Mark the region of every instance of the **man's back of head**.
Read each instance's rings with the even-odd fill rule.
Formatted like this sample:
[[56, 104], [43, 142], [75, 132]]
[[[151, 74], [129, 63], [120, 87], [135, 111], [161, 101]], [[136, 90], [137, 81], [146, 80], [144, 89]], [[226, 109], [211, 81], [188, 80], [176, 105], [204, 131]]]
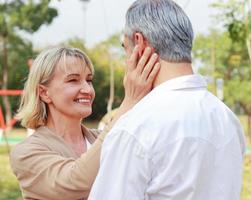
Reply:
[[136, 0], [131, 6], [128, 10], [126, 16], [125, 34], [133, 43], [133, 35], [138, 32], [142, 34], [149, 43], [160, 56], [161, 59], [172, 63], [191, 62], [191, 54], [193, 38], [193, 31], [191, 23], [188, 17], [182, 9], [181, 7], [171, 0]]

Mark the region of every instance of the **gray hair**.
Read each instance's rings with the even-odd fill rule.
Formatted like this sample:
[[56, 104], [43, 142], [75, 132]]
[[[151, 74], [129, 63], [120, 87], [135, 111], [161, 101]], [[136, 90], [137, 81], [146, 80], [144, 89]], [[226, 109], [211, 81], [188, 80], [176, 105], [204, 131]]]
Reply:
[[147, 39], [150, 44], [160, 56], [163, 59], [170, 62], [191, 62], [191, 54], [193, 39], [193, 30], [192, 25], [188, 17], [182, 9], [181, 7], [171, 0], [136, 0], [127, 11], [126, 16], [125, 34], [132, 40], [134, 32], [140, 32]]

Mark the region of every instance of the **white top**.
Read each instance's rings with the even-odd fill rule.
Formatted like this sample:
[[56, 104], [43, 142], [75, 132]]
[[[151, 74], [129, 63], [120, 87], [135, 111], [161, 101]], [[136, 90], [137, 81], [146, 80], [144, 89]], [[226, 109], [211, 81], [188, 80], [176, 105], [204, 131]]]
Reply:
[[85, 138], [87, 149], [88, 151], [92, 145], [88, 140], [85, 136]]
[[242, 164], [245, 147], [244, 135], [239, 121], [229, 108], [207, 90], [205, 81], [201, 75], [189, 75], [170, 80], [158, 86], [144, 98], [130, 111], [122, 116], [110, 132], [102, 146], [101, 161], [101, 167], [88, 200], [240, 200], [242, 169]]

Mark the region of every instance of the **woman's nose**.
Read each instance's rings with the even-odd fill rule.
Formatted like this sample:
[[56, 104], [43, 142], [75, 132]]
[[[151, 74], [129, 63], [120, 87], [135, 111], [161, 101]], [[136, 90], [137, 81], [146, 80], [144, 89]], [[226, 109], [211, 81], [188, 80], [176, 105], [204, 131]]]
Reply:
[[92, 91], [92, 87], [89, 83], [85, 81], [82, 85], [82, 86], [80, 90], [81, 93], [90, 93]]

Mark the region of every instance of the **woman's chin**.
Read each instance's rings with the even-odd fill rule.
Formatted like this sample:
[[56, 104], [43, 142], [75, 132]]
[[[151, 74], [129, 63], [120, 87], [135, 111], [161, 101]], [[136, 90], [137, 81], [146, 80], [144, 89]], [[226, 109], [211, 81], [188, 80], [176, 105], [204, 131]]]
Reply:
[[86, 111], [82, 113], [81, 114], [81, 118], [84, 119], [88, 117], [92, 114], [92, 110], [88, 111], [89, 112]]
[[83, 110], [79, 111], [81, 110], [76, 111], [78, 110], [74, 111], [76, 112], [72, 111], [71, 113], [68, 113], [68, 118], [73, 119], [80, 119], [80, 120], [84, 119], [88, 117], [92, 114], [92, 109], [87, 109]]

